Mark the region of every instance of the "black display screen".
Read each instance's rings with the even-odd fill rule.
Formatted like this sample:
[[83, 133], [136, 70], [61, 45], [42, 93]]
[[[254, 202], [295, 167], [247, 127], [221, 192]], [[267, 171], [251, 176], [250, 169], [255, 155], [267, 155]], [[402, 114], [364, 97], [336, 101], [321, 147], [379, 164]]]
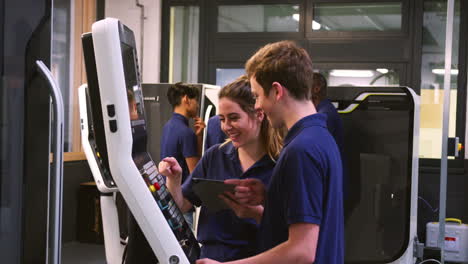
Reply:
[[116, 187], [113, 179], [110, 173], [110, 169], [108, 159], [106, 140], [102, 113], [101, 108], [100, 90], [98, 80], [93, 43], [93, 39], [91, 33], [87, 33], [82, 36], [83, 53], [88, 84], [86, 95], [88, 118], [88, 129], [89, 133], [88, 140], [93, 151], [105, 185], [108, 187]]
[[[354, 103], [359, 105], [352, 111], [345, 111], [340, 114], [343, 122], [345, 151], [344, 158], [347, 165], [348, 187], [348, 194], [345, 200], [345, 263], [389, 263], [395, 261], [403, 255], [409, 243], [410, 231], [413, 140], [413, 128], [414, 104], [409, 93], [401, 87], [341, 87], [327, 87], [327, 94], [328, 98], [339, 105], [338, 109], [342, 110]], [[361, 101], [355, 99], [365, 94], [372, 94]], [[377, 95], [382, 92], [388, 95]]]
[[128, 103], [130, 117], [132, 129], [133, 142], [132, 153], [137, 153], [146, 152], [146, 144], [147, 136], [145, 119], [143, 98], [136, 60], [136, 53], [134, 48], [122, 42], [121, 47], [123, 64], [125, 79]]

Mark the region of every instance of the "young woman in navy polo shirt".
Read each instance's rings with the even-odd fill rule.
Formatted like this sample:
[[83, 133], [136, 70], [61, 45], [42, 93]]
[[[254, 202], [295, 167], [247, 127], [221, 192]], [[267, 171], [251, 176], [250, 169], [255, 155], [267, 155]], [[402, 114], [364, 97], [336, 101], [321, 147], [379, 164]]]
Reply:
[[[263, 184], [268, 185], [275, 163], [274, 159], [278, 156], [281, 146], [281, 140], [277, 133], [273, 132], [262, 110], [255, 110], [255, 99], [252, 94], [247, 76], [243, 76], [222, 88], [219, 95], [219, 115], [222, 129], [229, 138], [225, 143], [216, 145], [207, 151], [185, 183], [181, 185], [182, 168], [173, 157], [164, 158], [159, 165], [159, 171], [167, 177], [167, 186], [181, 210], [185, 212], [196, 206], [202, 206], [201, 201], [192, 191], [192, 178], [202, 178], [219, 180], [253, 178], [260, 180]], [[201, 258], [207, 257], [221, 261], [229, 261], [255, 255], [258, 224], [254, 219], [260, 219], [263, 210], [262, 206], [253, 206], [240, 213], [243, 218], [247, 216], [251, 218], [241, 219], [231, 210], [224, 210], [212, 213], [203, 207], [201, 209], [198, 228], [198, 240], [202, 245]]]
[[[264, 185], [256, 179], [231, 180], [228, 182], [237, 184], [235, 196], [238, 202], [250, 205], [265, 204], [265, 209], [262, 218], [259, 240], [262, 253], [245, 259], [228, 262], [230, 264], [281, 264], [285, 263], [304, 264], [344, 264], [344, 238], [342, 180], [342, 166], [339, 149], [327, 128], [325, 115], [317, 112], [310, 98], [310, 90], [312, 83], [312, 62], [306, 51], [290, 41], [281, 41], [264, 46], [246, 62], [246, 67], [253, 93], [256, 97], [256, 107], [264, 111], [273, 127], [287, 127], [288, 131], [284, 141], [284, 146], [275, 166], [268, 189], [260, 188]], [[209, 259], [200, 259], [196, 264], [217, 264], [220, 262]]]

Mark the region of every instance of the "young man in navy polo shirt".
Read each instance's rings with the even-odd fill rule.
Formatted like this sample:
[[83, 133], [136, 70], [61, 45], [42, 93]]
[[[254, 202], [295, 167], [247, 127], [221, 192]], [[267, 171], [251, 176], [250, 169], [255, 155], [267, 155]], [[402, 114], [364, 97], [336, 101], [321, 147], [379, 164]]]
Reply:
[[[225, 181], [229, 183], [237, 183], [236, 194], [239, 202], [252, 205], [265, 204], [261, 225], [261, 238], [260, 254], [249, 258], [231, 262], [236, 264], [247, 263], [295, 263], [344, 264], [344, 242], [342, 192], [342, 169], [339, 149], [326, 127], [326, 117], [322, 114], [317, 114], [310, 97], [312, 81], [312, 63], [306, 51], [290, 41], [282, 41], [264, 46], [246, 63], [246, 70], [250, 80], [253, 93], [257, 96], [256, 107], [263, 109], [273, 127], [287, 126], [288, 133], [284, 141], [284, 147], [276, 164], [267, 192], [260, 181], [253, 179]], [[208, 259], [198, 260], [197, 264], [218, 263]]]
[[[174, 157], [178, 162], [182, 168], [183, 173], [182, 178], [183, 183], [187, 177], [194, 169], [201, 156], [203, 130], [206, 126], [201, 119], [197, 116], [199, 108], [199, 102], [200, 92], [196, 87], [181, 83], [177, 83], [168, 88], [167, 96], [170, 104], [173, 106], [174, 112], [171, 118], [164, 126], [161, 141], [161, 159], [168, 157]], [[189, 121], [192, 117], [195, 121], [193, 131], [189, 126]]]

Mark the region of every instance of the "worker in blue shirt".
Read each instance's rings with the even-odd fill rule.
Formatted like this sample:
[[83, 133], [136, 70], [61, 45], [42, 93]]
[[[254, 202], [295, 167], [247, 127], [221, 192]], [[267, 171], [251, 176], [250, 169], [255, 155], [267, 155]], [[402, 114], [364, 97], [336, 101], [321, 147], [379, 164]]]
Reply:
[[312, 96], [312, 100], [317, 112], [325, 114], [327, 117], [327, 128], [334, 138], [341, 152], [343, 153], [344, 145], [344, 136], [343, 125], [342, 120], [337, 111], [336, 108], [327, 97], [327, 81], [324, 76], [320, 73], [314, 73], [313, 75]]
[[219, 94], [219, 115], [222, 129], [228, 137], [228, 142], [211, 147], [204, 155], [183, 186], [181, 186], [181, 178], [182, 170], [175, 158], [169, 157], [162, 160], [159, 165], [159, 171], [167, 177], [167, 186], [176, 202], [183, 212], [188, 210], [194, 206], [201, 206], [197, 238], [202, 245], [201, 250], [201, 257], [207, 257], [221, 261], [229, 261], [251, 256], [255, 253], [258, 223], [263, 211], [263, 206], [254, 206], [246, 208], [243, 212], [238, 211], [239, 217], [231, 210], [227, 209], [216, 212], [210, 212], [202, 205], [200, 200], [192, 190], [192, 178], [200, 178], [221, 180], [254, 178], [265, 184], [269, 183], [274, 164], [274, 159], [279, 153], [282, 140], [272, 133], [263, 111], [254, 109], [255, 100], [251, 92], [247, 77], [243, 76], [222, 88]]
[[344, 143], [344, 132], [343, 123], [341, 117], [340, 117], [336, 108], [327, 97], [327, 81], [325, 77], [320, 73], [313, 73], [312, 100], [317, 112], [325, 114], [328, 117], [326, 122], [328, 130], [332, 135], [336, 142], [340, 151], [342, 161], [343, 175], [343, 190], [344, 198], [346, 199], [348, 192], [347, 188], [348, 184], [347, 168], [345, 160]]
[[[183, 183], [187, 177], [194, 169], [201, 156], [201, 152], [203, 139], [203, 130], [205, 126], [204, 122], [198, 117], [200, 92], [198, 88], [191, 85], [180, 83], [176, 83], [169, 88], [167, 92], [167, 97], [173, 108], [173, 115], [163, 127], [161, 139], [161, 159], [170, 156], [176, 158], [183, 169], [182, 179]], [[189, 119], [193, 118], [195, 122], [193, 131], [189, 126]]]
[[214, 145], [221, 143], [223, 143], [226, 139], [226, 134], [222, 131], [221, 127], [221, 123], [219, 115], [215, 115], [208, 120], [207, 127], [207, 131], [205, 141], [205, 150], [207, 150]]
[[[205, 125], [201, 118], [198, 117], [200, 92], [197, 87], [179, 82], [169, 87], [167, 93], [167, 97], [169, 102], [173, 108], [173, 115], [166, 123], [163, 128], [160, 144], [161, 148], [160, 155], [160, 159], [170, 156], [176, 159], [183, 169], [182, 182], [184, 182], [188, 176], [194, 169], [202, 154], [203, 132]], [[193, 211], [192, 210], [183, 215], [191, 228], [193, 224]], [[189, 127], [189, 119], [195, 119], [193, 130]]]
[[[256, 100], [256, 107], [263, 110], [273, 127], [287, 126], [288, 131], [280, 156], [274, 169], [268, 189], [259, 181], [255, 179], [229, 180], [224, 182], [237, 184], [235, 197], [238, 203], [232, 203], [225, 199], [236, 212], [243, 205], [250, 206], [264, 204], [260, 235], [260, 254], [245, 259], [229, 262], [233, 264], [255, 263], [260, 264], [291, 263], [340, 264], [344, 264], [344, 233], [342, 195], [342, 173], [340, 153], [335, 141], [327, 129], [325, 115], [317, 113], [310, 97], [312, 81], [312, 62], [306, 51], [290, 41], [282, 41], [264, 46], [247, 61], [246, 68]], [[197, 264], [219, 263], [209, 259], [197, 260]]]

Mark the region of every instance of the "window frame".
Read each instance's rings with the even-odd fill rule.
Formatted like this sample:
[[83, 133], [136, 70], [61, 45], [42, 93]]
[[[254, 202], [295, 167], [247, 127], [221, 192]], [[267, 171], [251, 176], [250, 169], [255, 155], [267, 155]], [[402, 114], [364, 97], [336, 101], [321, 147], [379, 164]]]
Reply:
[[[315, 65], [322, 67], [322, 65], [387, 65], [391, 68], [395, 65], [403, 65], [404, 70], [400, 70], [400, 84], [411, 88], [420, 95], [421, 75], [421, 60], [423, 13], [424, 0], [333, 0], [332, 3], [351, 3], [402, 2], [402, 32], [341, 32], [337, 31], [329, 32], [313, 32], [310, 26], [313, 18], [313, 6], [317, 3], [330, 3], [330, 0], [284, 0], [280, 1], [264, 0], [172, 0], [163, 2], [162, 44], [161, 69], [161, 81], [167, 81], [167, 72], [168, 53], [168, 45], [163, 44], [168, 41], [168, 10], [173, 5], [198, 5], [200, 9], [200, 19], [199, 82], [215, 83], [216, 79], [216, 68], [243, 68], [245, 62], [244, 57], [249, 57], [254, 50], [252, 46], [259, 47], [265, 43], [286, 39], [294, 40], [309, 51], [315, 50], [319, 47], [326, 48], [330, 43], [336, 45], [340, 43], [352, 44], [364, 50], [378, 44], [377, 51], [367, 57], [360, 58], [360, 54], [349, 54], [339, 60], [324, 54], [312, 55], [312, 59]], [[300, 8], [299, 32], [289, 32], [221, 33], [217, 33], [217, 6], [230, 4], [234, 5], [251, 4], [298, 4]], [[465, 146], [467, 134], [466, 128], [467, 107], [468, 35], [460, 33], [459, 38], [459, 53], [458, 64], [459, 70], [457, 91], [456, 134], [460, 139], [461, 143]], [[236, 49], [231, 53], [249, 52], [237, 57], [214, 54], [214, 48], [223, 46], [232, 40]], [[461, 0], [460, 32], [466, 32], [468, 27], [468, 2]], [[419, 158], [421, 170], [440, 167], [440, 159]], [[464, 164], [465, 153], [463, 150], [457, 159], [449, 161], [449, 168], [463, 168]], [[377, 57], [372, 57], [378, 53], [383, 54]]]

